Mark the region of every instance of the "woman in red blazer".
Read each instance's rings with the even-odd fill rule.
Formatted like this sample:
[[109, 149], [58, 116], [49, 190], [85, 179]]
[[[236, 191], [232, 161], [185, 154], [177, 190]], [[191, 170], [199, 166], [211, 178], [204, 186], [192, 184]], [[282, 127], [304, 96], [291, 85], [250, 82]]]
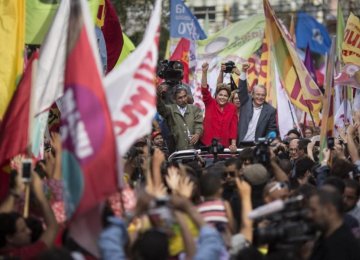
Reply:
[[202, 143], [207, 146], [211, 145], [212, 138], [216, 138], [224, 147], [229, 147], [230, 151], [236, 152], [237, 129], [238, 123], [237, 108], [234, 104], [229, 102], [229, 99], [231, 91], [226, 85], [221, 86], [217, 88], [215, 98], [211, 97], [211, 94], [208, 88], [207, 79], [208, 64], [204, 63], [202, 66], [202, 82], [201, 80], [203, 100], [205, 107], [205, 116], [203, 124], [204, 130], [201, 140]]

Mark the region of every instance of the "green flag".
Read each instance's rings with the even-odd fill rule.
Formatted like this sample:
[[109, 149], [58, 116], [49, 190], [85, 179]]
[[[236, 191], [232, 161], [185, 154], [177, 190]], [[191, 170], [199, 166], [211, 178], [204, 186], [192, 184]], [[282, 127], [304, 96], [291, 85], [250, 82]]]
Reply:
[[[60, 0], [26, 0], [26, 21], [25, 44], [31, 44], [40, 45], [43, 41], [45, 36], [51, 25], [55, 14], [60, 4]], [[89, 6], [91, 10], [93, 16], [95, 20], [97, 13], [99, 4], [99, 0], [88, 0]]]

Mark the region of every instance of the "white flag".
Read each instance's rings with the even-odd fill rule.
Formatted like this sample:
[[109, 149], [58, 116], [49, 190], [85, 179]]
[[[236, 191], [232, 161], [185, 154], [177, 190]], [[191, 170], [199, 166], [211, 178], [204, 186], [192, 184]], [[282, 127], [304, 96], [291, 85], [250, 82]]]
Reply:
[[282, 86], [280, 82], [276, 65], [275, 67], [275, 73], [274, 77], [276, 82], [274, 82], [276, 86], [277, 106], [277, 112], [279, 131], [281, 138], [283, 139], [289, 130], [296, 128], [296, 129], [300, 129], [297, 119], [295, 110], [288, 97], [286, 92]]
[[137, 139], [151, 132], [152, 120], [156, 112], [156, 88], [154, 80], [158, 55], [159, 30], [161, 7], [161, 0], [156, 0], [155, 7], [143, 40], [133, 53], [128, 56], [118, 67], [110, 72], [106, 77], [104, 81], [105, 89], [110, 110], [114, 126], [114, 130], [117, 141], [118, 153], [123, 156], [126, 152]]
[[53, 22], [41, 47], [37, 70], [35, 94], [35, 106], [34, 111], [36, 115], [50, 108], [53, 103], [63, 94], [64, 73], [64, 69], [66, 50], [67, 34], [70, 10], [70, 0], [62, 0], [55, 16]]
[[63, 94], [64, 70], [68, 23], [70, 11], [70, 0], [63, 0], [60, 4], [52, 24], [40, 49], [40, 54], [36, 74], [34, 94], [35, 92], [34, 112], [35, 116], [32, 134], [32, 151], [35, 157], [42, 158], [42, 149], [44, 141], [44, 133], [47, 126], [48, 114], [48, 110], [55, 101], [57, 99]]

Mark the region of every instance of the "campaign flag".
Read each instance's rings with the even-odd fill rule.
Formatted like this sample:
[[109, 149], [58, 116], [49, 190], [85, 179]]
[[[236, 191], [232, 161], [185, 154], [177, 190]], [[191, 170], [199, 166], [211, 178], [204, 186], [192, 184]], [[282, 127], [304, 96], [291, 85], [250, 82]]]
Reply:
[[331, 40], [328, 32], [325, 26], [318, 22], [315, 18], [304, 12], [297, 12], [296, 39], [296, 47], [305, 49], [309, 45], [311, 51], [324, 55], [328, 52], [331, 45]]
[[146, 134], [150, 133], [152, 124], [151, 123], [156, 111], [156, 99], [155, 74], [158, 56], [158, 50], [160, 26], [161, 0], [157, 0], [148, 26], [145, 33], [143, 40], [137, 48], [115, 69], [107, 75], [104, 82], [105, 84], [106, 94], [112, 117], [116, 138], [118, 154], [123, 156], [135, 141]]
[[274, 61], [273, 53], [271, 49], [269, 49], [269, 32], [265, 29], [264, 39], [262, 48], [262, 52], [260, 60], [260, 67], [258, 79], [258, 84], [266, 86], [267, 94], [266, 101], [274, 107], [277, 108], [277, 96], [278, 90], [276, 86], [275, 87], [275, 82], [278, 82], [278, 73], [273, 69], [275, 64]]
[[13, 0], [9, 1], [1, 1], [0, 4], [0, 60], [1, 61], [0, 72], [0, 123], [15, 90], [18, 81], [23, 71], [24, 61], [24, 53], [25, 15], [25, 5], [23, 0]]
[[116, 63], [119, 58], [121, 51], [123, 47], [123, 36], [122, 31], [118, 17], [114, 8], [110, 0], [101, 0], [99, 7], [99, 13], [98, 11], [97, 21], [99, 20], [102, 22], [97, 23], [100, 27], [103, 33], [106, 45], [107, 57], [107, 72], [111, 71], [115, 67]]
[[[326, 70], [325, 91], [324, 95], [321, 126], [320, 139], [320, 146], [321, 150], [327, 146], [327, 137], [333, 136], [334, 124], [334, 111], [333, 107], [334, 99], [334, 70], [335, 66], [334, 63], [336, 52], [336, 40], [334, 35], [332, 38], [332, 43], [328, 59], [327, 58]], [[320, 159], [321, 161], [323, 156], [320, 152]]]
[[15, 92], [7, 109], [0, 127], [0, 181], [1, 185], [0, 194], [1, 192], [0, 199], [4, 195], [3, 192], [7, 193], [9, 186], [9, 175], [2, 171], [3, 166], [8, 163], [10, 159], [19, 154], [26, 153], [29, 143], [29, 128], [31, 99], [32, 77], [34, 67], [38, 58], [38, 53], [35, 52], [29, 62], [21, 80]]
[[61, 133], [63, 150], [62, 159], [62, 172], [64, 181], [66, 213], [69, 219], [83, 216], [116, 191], [117, 185], [115, 140], [110, 116], [103, 87], [102, 78], [94, 28], [86, 0], [71, 0], [71, 6], [68, 35], [68, 44], [65, 74], [64, 94], [62, 98], [61, 119]]
[[274, 80], [272, 83], [274, 87], [276, 92], [277, 102], [277, 114], [279, 133], [282, 139], [285, 137], [289, 130], [294, 129], [300, 129], [296, 115], [296, 112], [294, 107], [290, 102], [288, 95], [282, 85], [279, 79], [279, 75], [276, 66], [274, 66]]
[[184, 73], [183, 82], [187, 83], [188, 85], [189, 81], [189, 58], [190, 46], [190, 42], [189, 40], [185, 38], [181, 38], [181, 39], [178, 44], [171, 57], [170, 56], [170, 60], [177, 60], [181, 61], [184, 67]]
[[268, 1], [269, 0], [264, 0], [264, 10], [266, 18], [266, 26], [270, 36], [270, 47], [273, 53], [281, 82], [291, 101], [297, 108], [305, 112], [311, 112], [317, 125], [320, 121], [320, 113], [322, 101], [322, 94], [319, 88], [307, 70], [299, 56], [289, 34], [286, 29], [277, 18]]
[[350, 13], [350, 15], [347, 21], [342, 46], [342, 54], [343, 62], [346, 64], [351, 63], [360, 66], [360, 19], [357, 17], [352, 13]]
[[171, 0], [170, 7], [170, 37], [175, 38], [186, 38], [190, 40], [202, 40], [207, 38], [207, 37], [200, 25], [196, 17], [192, 13], [190, 9], [186, 6], [183, 0]]

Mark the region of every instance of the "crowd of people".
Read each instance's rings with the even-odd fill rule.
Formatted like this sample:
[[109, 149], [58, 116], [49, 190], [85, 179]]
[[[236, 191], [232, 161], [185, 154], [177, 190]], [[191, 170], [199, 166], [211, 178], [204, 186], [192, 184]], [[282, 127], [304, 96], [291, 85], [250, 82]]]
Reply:
[[[75, 241], [68, 232], [70, 222], [65, 213], [61, 166], [62, 147], [59, 134], [52, 133], [50, 146], [46, 146], [45, 159], [37, 163], [33, 170], [31, 180], [25, 182], [22, 178], [22, 156], [15, 157], [12, 162], [12, 179], [7, 197], [0, 203], [0, 259], [154, 259], [310, 259], [315, 260], [360, 259], [360, 112], [355, 112], [351, 123], [345, 129], [338, 129], [340, 134], [335, 138], [329, 138], [326, 147], [321, 147], [318, 141], [319, 129], [308, 126], [301, 129], [292, 129], [283, 139], [278, 136], [275, 108], [266, 102], [266, 88], [258, 85], [249, 94], [246, 79], [247, 64], [240, 69], [234, 66], [230, 72], [239, 76], [238, 88], [234, 90], [227, 84], [223, 84], [223, 74], [227, 68], [222, 64], [214, 97], [210, 93], [207, 78], [208, 64], [204, 63], [202, 67], [201, 89], [205, 111], [192, 104], [193, 98], [188, 87], [182, 84], [170, 85], [165, 82], [159, 85], [157, 91], [157, 114], [152, 133], [137, 141], [124, 158], [124, 186], [105, 202], [102, 217], [103, 229], [97, 237], [99, 256], [94, 255]], [[169, 161], [168, 156], [175, 151], [207, 148], [215, 141], [220, 145], [230, 150], [226, 158], [221, 158], [209, 163], [198, 155], [177, 161]], [[22, 216], [27, 186], [31, 187], [29, 217]], [[247, 147], [243, 144], [253, 144]]]

